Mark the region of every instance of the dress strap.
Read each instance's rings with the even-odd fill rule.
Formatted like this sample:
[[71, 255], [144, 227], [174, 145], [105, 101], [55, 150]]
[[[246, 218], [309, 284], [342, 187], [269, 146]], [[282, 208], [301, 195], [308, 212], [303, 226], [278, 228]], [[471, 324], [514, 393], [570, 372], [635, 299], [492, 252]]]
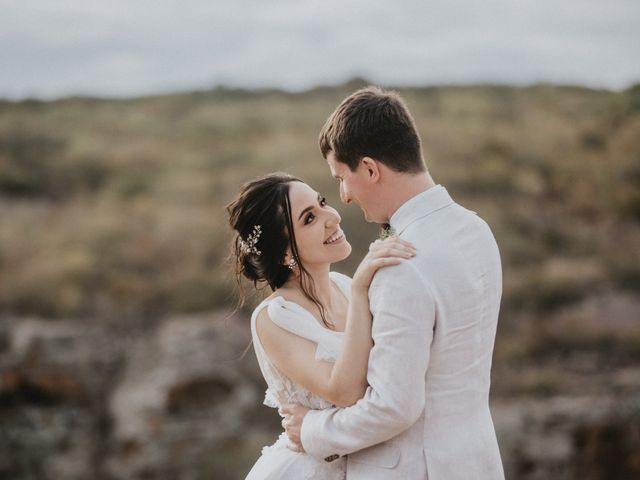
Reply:
[[316, 360], [335, 361], [341, 349], [343, 333], [330, 330], [321, 326], [309, 311], [294, 302], [287, 301], [282, 297], [275, 297], [269, 302], [268, 309], [269, 316], [274, 323], [284, 329], [301, 337], [312, 341], [317, 344], [316, 352], [315, 356]]
[[269, 302], [268, 309], [268, 314], [272, 321], [282, 328], [301, 337], [311, 340], [317, 343], [320, 341], [323, 335], [322, 328], [310, 312], [301, 306], [294, 302], [287, 301], [282, 297], [275, 297]]

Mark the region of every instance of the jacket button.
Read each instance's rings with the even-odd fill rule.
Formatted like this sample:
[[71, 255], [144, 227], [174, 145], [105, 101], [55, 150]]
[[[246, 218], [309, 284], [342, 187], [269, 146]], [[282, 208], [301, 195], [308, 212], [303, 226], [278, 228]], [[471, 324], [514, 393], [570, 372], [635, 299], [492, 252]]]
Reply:
[[338, 454], [334, 454], [325, 458], [325, 461], [330, 462], [331, 462], [339, 458], [339, 456]]

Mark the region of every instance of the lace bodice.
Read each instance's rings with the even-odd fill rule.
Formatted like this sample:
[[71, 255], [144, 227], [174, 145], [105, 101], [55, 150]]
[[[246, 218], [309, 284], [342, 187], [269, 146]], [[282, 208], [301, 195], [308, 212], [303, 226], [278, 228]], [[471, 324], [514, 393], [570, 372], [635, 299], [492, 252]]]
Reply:
[[[256, 332], [256, 318], [262, 309], [267, 308], [270, 319], [280, 327], [299, 336], [312, 341], [317, 345], [315, 356], [316, 360], [335, 361], [342, 347], [344, 333], [330, 330], [321, 325], [309, 311], [296, 303], [288, 301], [279, 295], [271, 299], [263, 301], [254, 311], [251, 318], [251, 329], [254, 348], [260, 368], [267, 385], [264, 404], [277, 409], [285, 403], [297, 403], [312, 409], [325, 409], [333, 406], [330, 402], [311, 392], [294, 382], [280, 371], [269, 359]], [[288, 438], [284, 431], [274, 444], [263, 448], [261, 457], [249, 474], [251, 480], [270, 478], [298, 478], [302, 480], [344, 480], [346, 476], [346, 456], [330, 463], [315, 459], [304, 453], [293, 452], [287, 448]], [[349, 300], [351, 279], [344, 275], [332, 271], [329, 276]], [[294, 468], [295, 476], [291, 474], [290, 468]], [[295, 468], [291, 462], [294, 457]], [[286, 452], [284, 458], [281, 452]]]
[[[260, 342], [256, 329], [256, 319], [259, 313], [263, 308], [267, 308], [270, 319], [280, 327], [317, 344], [316, 355], [316, 360], [335, 361], [342, 346], [343, 332], [330, 330], [322, 326], [310, 312], [296, 303], [288, 301], [280, 296], [264, 301], [254, 310], [251, 319], [251, 330], [254, 347], [259, 366], [267, 384], [267, 388], [264, 401], [265, 405], [275, 408], [287, 403], [297, 403], [312, 409], [325, 409], [334, 405], [297, 384], [277, 369], [270, 361]], [[348, 299], [350, 296], [350, 278], [337, 272], [330, 272], [330, 278], [337, 285]]]

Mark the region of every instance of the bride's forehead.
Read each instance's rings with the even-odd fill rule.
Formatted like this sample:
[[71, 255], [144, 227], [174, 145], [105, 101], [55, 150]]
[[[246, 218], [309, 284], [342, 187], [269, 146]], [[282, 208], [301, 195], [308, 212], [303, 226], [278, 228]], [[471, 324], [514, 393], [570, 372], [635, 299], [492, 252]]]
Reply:
[[[317, 202], [318, 193], [308, 185], [302, 182], [291, 182], [289, 190], [289, 197], [293, 208], [297, 207], [301, 209], [306, 207], [308, 204]], [[304, 203], [304, 207], [300, 205]]]

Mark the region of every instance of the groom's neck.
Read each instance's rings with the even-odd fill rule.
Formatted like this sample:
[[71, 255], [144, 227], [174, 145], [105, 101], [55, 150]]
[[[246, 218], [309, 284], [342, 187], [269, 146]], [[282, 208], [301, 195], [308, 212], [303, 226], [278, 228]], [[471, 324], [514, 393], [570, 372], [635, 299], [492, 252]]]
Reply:
[[428, 171], [415, 174], [394, 173], [388, 180], [386, 187], [387, 192], [387, 204], [389, 208], [387, 212], [387, 222], [401, 206], [412, 198], [436, 185]]

